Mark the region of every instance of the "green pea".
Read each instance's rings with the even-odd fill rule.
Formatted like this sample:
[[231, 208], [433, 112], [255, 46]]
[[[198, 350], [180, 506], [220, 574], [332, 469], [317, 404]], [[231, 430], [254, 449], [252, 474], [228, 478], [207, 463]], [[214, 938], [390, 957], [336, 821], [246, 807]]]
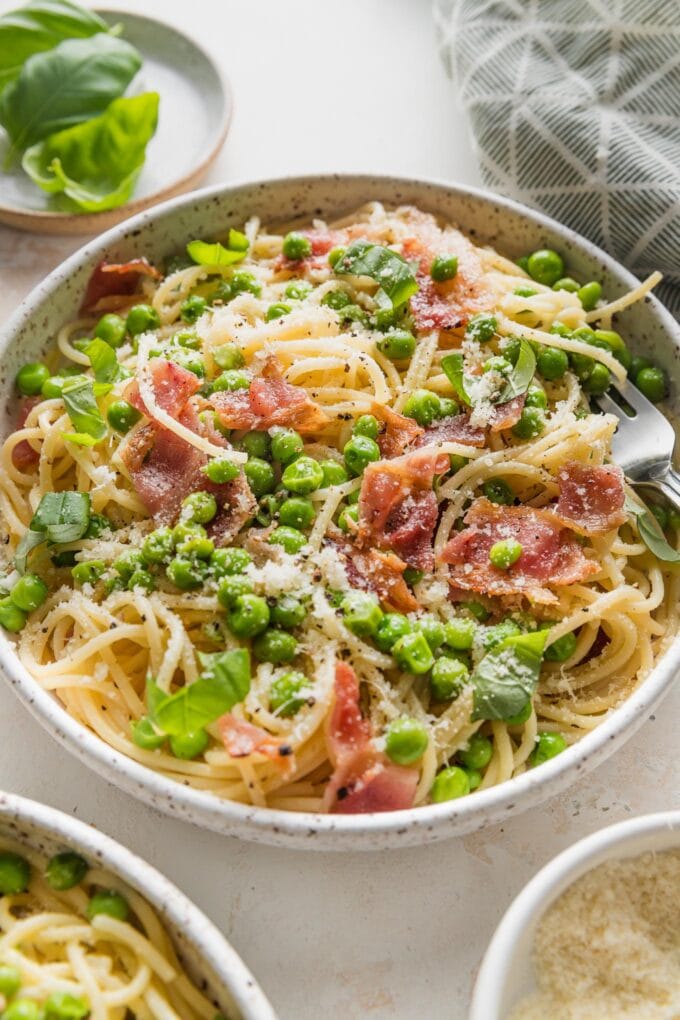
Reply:
[[90, 1004], [84, 997], [75, 996], [65, 991], [55, 991], [47, 999], [44, 1006], [46, 1014], [45, 1020], [83, 1020], [90, 1015]]
[[40, 394], [43, 386], [50, 377], [50, 372], [45, 364], [38, 362], [32, 362], [24, 365], [18, 372], [16, 376], [16, 385], [20, 393], [25, 396], [34, 396]]
[[380, 460], [381, 456], [380, 449], [374, 439], [364, 435], [354, 435], [344, 446], [343, 453], [345, 464], [350, 475], [355, 476], [362, 474], [368, 464]]
[[579, 381], [584, 382], [588, 379], [596, 363], [593, 358], [577, 353], [570, 353], [569, 358], [570, 364]]
[[196, 351], [200, 349], [202, 342], [197, 333], [191, 330], [183, 330], [174, 334], [172, 338], [174, 342], [178, 344], [183, 348]]
[[355, 422], [352, 430], [353, 434], [370, 438], [376, 440], [380, 433], [380, 426], [378, 421], [373, 414], [363, 414]]
[[273, 459], [282, 464], [287, 464], [301, 454], [304, 448], [304, 442], [301, 436], [294, 430], [282, 427], [276, 427], [271, 434], [271, 452]]
[[422, 723], [412, 718], [400, 718], [389, 724], [385, 738], [385, 750], [388, 757], [397, 764], [407, 766], [421, 759], [427, 748], [429, 741], [428, 731]]
[[236, 270], [233, 274], [230, 283], [230, 290], [233, 296], [245, 292], [251, 293], [255, 296], [260, 296], [262, 290], [261, 285], [252, 273], [246, 270]]
[[311, 684], [310, 680], [302, 673], [292, 671], [283, 674], [274, 679], [271, 684], [269, 694], [269, 703], [271, 711], [284, 718], [294, 716], [303, 706], [308, 699], [301, 695]]
[[217, 592], [217, 598], [221, 605], [228, 609], [233, 607], [240, 596], [245, 595], [252, 594], [254, 585], [251, 580], [247, 577], [243, 575], [227, 576], [221, 580]]
[[290, 299], [295, 300], [304, 300], [311, 292], [313, 288], [311, 284], [303, 280], [293, 281], [286, 286], [285, 291], [285, 296]]
[[351, 532], [355, 530], [354, 525], [358, 524], [359, 516], [359, 508], [355, 505], [344, 507], [338, 517], [338, 525], [341, 530], [346, 533]]
[[336, 246], [329, 252], [328, 257], [328, 261], [330, 266], [334, 268], [335, 266], [345, 254], [345, 248], [340, 246]]
[[232, 461], [226, 458], [212, 458], [202, 470], [209, 480], [217, 484], [225, 484], [237, 478], [240, 472], [239, 466]]
[[63, 386], [66, 380], [65, 375], [56, 375], [47, 379], [43, 384], [41, 388], [41, 394], [44, 399], [57, 399], [62, 397], [63, 390]]
[[51, 857], [47, 865], [45, 876], [48, 883], [52, 888], [58, 891], [70, 890], [81, 882], [89, 869], [87, 861], [80, 855], [72, 851], [65, 851]]
[[167, 738], [165, 734], [157, 732], [153, 725], [147, 716], [131, 723], [131, 736], [134, 744], [144, 750], [156, 750], [163, 746]]
[[474, 620], [461, 617], [457, 617], [448, 621], [445, 626], [445, 644], [449, 647], [457, 651], [466, 651], [470, 649], [473, 644], [477, 626]]
[[483, 776], [481, 772], [475, 769], [470, 769], [468, 768], [464, 770], [468, 776], [469, 788], [471, 792], [478, 788], [481, 784]]
[[445, 624], [435, 616], [428, 615], [420, 618], [416, 624], [415, 629], [421, 632], [425, 637], [430, 648], [435, 651], [444, 643], [445, 637]]
[[284, 501], [281, 506], [279, 512], [279, 520], [282, 525], [293, 527], [301, 530], [309, 527], [316, 516], [316, 512], [312, 501], [303, 497], [294, 497]]
[[564, 737], [560, 733], [544, 732], [540, 732], [537, 736], [537, 741], [535, 746], [529, 757], [530, 763], [534, 766], [539, 765], [554, 757], [566, 749], [567, 743]]
[[283, 628], [290, 629], [301, 625], [304, 621], [307, 615], [307, 610], [303, 602], [293, 595], [285, 594], [280, 596], [274, 605], [271, 609], [271, 618], [273, 623]]
[[608, 368], [601, 363], [596, 362], [593, 367], [588, 377], [584, 382], [584, 391], [592, 395], [604, 394], [611, 384], [611, 374]]
[[450, 766], [441, 770], [436, 777], [432, 786], [430, 793], [431, 800], [435, 803], [439, 803], [458, 798], [469, 794], [471, 788], [468, 773], [463, 769], [456, 766]]
[[22, 980], [21, 971], [17, 968], [8, 964], [0, 964], [0, 995], [4, 996], [6, 999], [14, 996], [21, 986]]
[[454, 255], [437, 255], [434, 259], [431, 265], [430, 274], [433, 280], [437, 282], [444, 282], [454, 278], [458, 270], [458, 258]]
[[28, 887], [31, 869], [29, 863], [24, 857], [12, 852], [1, 852], [0, 857], [0, 895], [10, 895], [24, 892]]
[[263, 597], [252, 594], [245, 594], [237, 597], [227, 614], [227, 623], [230, 629], [237, 637], [246, 638], [251, 638], [265, 631], [270, 621], [270, 612], [267, 602]]
[[199, 295], [195, 294], [190, 296], [180, 305], [180, 316], [183, 321], [189, 324], [195, 323], [204, 313], [207, 307], [207, 302], [205, 298]]
[[249, 459], [245, 465], [243, 470], [249, 485], [254, 495], [258, 498], [272, 491], [276, 485], [276, 478], [273, 467], [269, 462], [259, 458], [254, 457]]
[[667, 378], [664, 372], [661, 368], [654, 366], [650, 366], [641, 368], [635, 377], [635, 383], [644, 396], [652, 402], [657, 403], [663, 400], [666, 396], [668, 392], [668, 385]]
[[323, 483], [323, 470], [318, 462], [312, 458], [302, 455], [286, 466], [282, 475], [282, 484], [291, 491], [300, 495], [306, 495], [319, 489]]
[[407, 567], [403, 572], [403, 577], [406, 583], [412, 587], [420, 582], [424, 576], [424, 571], [411, 567]]
[[45, 583], [36, 574], [26, 573], [15, 584], [11, 592], [11, 599], [15, 606], [25, 612], [30, 612], [40, 607], [45, 601], [48, 595], [48, 589]]
[[0, 626], [9, 632], [15, 633], [23, 629], [27, 621], [26, 613], [21, 610], [13, 603], [9, 597], [0, 599]]
[[500, 505], [512, 505], [515, 499], [514, 492], [506, 481], [501, 478], [493, 478], [482, 484], [482, 491], [485, 497], [491, 502]]
[[531, 698], [529, 698], [520, 712], [513, 716], [507, 718], [505, 721], [508, 726], [517, 726], [524, 725], [532, 715], [533, 705]]
[[465, 331], [465, 338], [481, 344], [491, 341], [495, 335], [497, 330], [497, 319], [492, 315], [485, 313], [478, 313], [470, 318]]
[[485, 361], [482, 367], [482, 371], [485, 373], [492, 371], [497, 372], [504, 375], [508, 375], [512, 369], [512, 363], [504, 357], [496, 354]]
[[246, 549], [236, 546], [231, 547], [215, 549], [210, 558], [211, 566], [216, 576], [220, 577], [238, 574], [242, 574], [252, 562], [252, 558]]
[[430, 680], [430, 685], [433, 697], [438, 701], [450, 700], [457, 697], [469, 679], [469, 671], [465, 664], [458, 659], [447, 656], [442, 656], [433, 664]]
[[375, 635], [383, 615], [377, 600], [373, 595], [364, 592], [352, 591], [343, 598], [340, 607], [346, 627], [354, 634], [360, 637], [371, 637]]
[[524, 272], [528, 272], [528, 256], [525, 255], [520, 257], [515, 260], [515, 264], [519, 266]]
[[564, 261], [558, 253], [550, 249], [540, 249], [529, 255], [527, 262], [527, 271], [532, 278], [543, 285], [551, 287], [564, 275]]
[[577, 637], [573, 632], [569, 632], [546, 647], [544, 656], [547, 661], [563, 662], [572, 656], [576, 648], [577, 642]]
[[94, 329], [94, 336], [103, 340], [113, 348], [119, 348], [125, 342], [126, 330], [126, 326], [125, 321], [118, 314], [110, 313], [101, 317]]
[[533, 287], [522, 285], [515, 288], [513, 292], [516, 295], [521, 297], [526, 298], [534, 296], [538, 293]]
[[298, 648], [298, 643], [294, 636], [283, 630], [269, 628], [254, 639], [253, 646], [254, 653], [260, 661], [276, 664], [283, 664], [291, 662], [296, 656]]
[[402, 330], [394, 329], [387, 333], [376, 342], [377, 349], [388, 358], [394, 361], [403, 361], [412, 357], [416, 348], [416, 338], [412, 333], [406, 330]]
[[145, 570], [139, 570], [134, 572], [128, 581], [126, 586], [128, 591], [133, 591], [141, 589], [148, 593], [156, 589], [156, 584], [155, 579], [151, 573]]
[[486, 767], [490, 762], [493, 752], [493, 746], [491, 740], [479, 734], [474, 734], [468, 742], [467, 748], [458, 752], [458, 757], [464, 766], [475, 769], [480, 770]]
[[556, 348], [546, 348], [537, 356], [537, 371], [543, 378], [549, 381], [557, 380], [563, 377], [569, 366], [569, 362], [567, 354], [563, 350]]
[[16, 999], [7, 1006], [2, 1014], [2, 1020], [45, 1020], [45, 1014], [41, 1006], [33, 999], [21, 998], [23, 999]]
[[360, 500], [361, 496], [361, 489], [362, 488], [358, 487], [346, 494], [345, 499], [346, 503], [350, 505], [358, 504]]
[[426, 389], [416, 389], [408, 398], [403, 408], [403, 414], [408, 417], [412, 417], [418, 424], [424, 427], [430, 426], [434, 420], [440, 416], [440, 403], [438, 395]]
[[596, 281], [590, 281], [578, 289], [577, 294], [585, 311], [592, 311], [601, 297], [602, 291], [600, 283]]
[[411, 633], [412, 629], [411, 623], [404, 615], [396, 613], [388, 613], [383, 616], [379, 623], [373, 638], [379, 649], [384, 652], [390, 652], [397, 641], [406, 634]]
[[538, 407], [542, 409], [547, 408], [548, 402], [547, 394], [541, 386], [535, 385], [531, 385], [527, 390], [525, 406], [532, 407]]
[[171, 735], [169, 739], [170, 749], [175, 757], [184, 760], [191, 760], [202, 754], [207, 748], [209, 744], [209, 737], [207, 733], [203, 728], [198, 730], [176, 735]]
[[121, 434], [125, 434], [141, 419], [141, 414], [134, 406], [124, 399], [120, 399], [111, 403], [107, 410], [107, 420], [109, 424], [113, 429]]
[[182, 507], [181, 518], [182, 522], [189, 522], [193, 524], [202, 524], [209, 523], [215, 516], [217, 512], [217, 503], [214, 495], [203, 490], [190, 493], [182, 502]]
[[99, 914], [106, 915], [121, 921], [125, 921], [129, 914], [129, 906], [126, 899], [116, 890], [105, 890], [103, 889], [98, 891], [91, 896], [86, 909], [87, 916], [91, 920]]
[[147, 535], [142, 544], [141, 551], [141, 555], [145, 564], [162, 564], [167, 562], [171, 559], [174, 549], [175, 541], [172, 530], [167, 527], [161, 527]]
[[343, 290], [332, 290], [325, 294], [321, 301], [322, 306], [330, 307], [332, 309], [338, 311], [348, 306], [352, 303], [351, 297]]
[[312, 253], [312, 246], [309, 239], [299, 232], [294, 231], [289, 233], [284, 237], [282, 249], [284, 256], [290, 260], [299, 261], [309, 257]]
[[319, 462], [323, 473], [323, 488], [330, 486], [342, 484], [348, 480], [348, 475], [343, 465], [336, 461], [331, 460]]
[[535, 437], [542, 433], [545, 427], [545, 417], [542, 409], [535, 407], [525, 407], [522, 412], [519, 420], [512, 428], [512, 432], [518, 439], [527, 440]]
[[226, 343], [211, 350], [212, 356], [216, 364], [223, 370], [231, 370], [243, 368], [245, 364], [245, 360], [241, 349], [234, 343]]
[[489, 559], [491, 564], [498, 569], [507, 570], [515, 563], [516, 563], [522, 554], [523, 549], [521, 544], [513, 539], [503, 539], [493, 544], [489, 551]]
[[160, 319], [158, 314], [154, 308], [147, 304], [140, 304], [132, 307], [129, 311], [126, 320], [126, 330], [133, 337], [150, 330], [157, 329], [160, 325]]
[[555, 282], [552, 286], [553, 290], [561, 290], [576, 293], [579, 289], [581, 285], [574, 279], [570, 277], [562, 277]]
[[459, 413], [459, 406], [454, 399], [446, 397], [440, 397], [440, 418], [447, 418], [455, 416]]
[[489, 651], [496, 647], [508, 638], [517, 636], [521, 633], [521, 629], [517, 623], [509, 617], [496, 624], [485, 629], [481, 637], [481, 642], [485, 651]]
[[270, 535], [268, 540], [270, 544], [276, 544], [281, 546], [288, 554], [293, 555], [300, 551], [307, 543], [307, 538], [301, 531], [289, 526], [279, 526]]
[[432, 667], [435, 660], [431, 649], [424, 635], [420, 632], [406, 633], [396, 641], [391, 650], [394, 659], [401, 670], [417, 675], [426, 674]]
[[192, 590], [201, 586], [204, 581], [207, 564], [200, 560], [192, 560], [178, 557], [171, 560], [166, 569], [166, 574], [173, 585], [181, 590]]
[[249, 389], [251, 380], [247, 371], [240, 369], [230, 369], [222, 372], [211, 384], [211, 390], [214, 392], [220, 392], [224, 391], [233, 392]]
[[274, 303], [268, 307], [265, 316], [265, 321], [268, 322], [276, 320], [290, 313], [291, 309], [290, 305], [283, 303]]
[[450, 468], [451, 472], [455, 473], [463, 469], [469, 463], [469, 459], [461, 455], [453, 454], [449, 457], [450, 463]]
[[243, 438], [241, 445], [249, 457], [267, 460], [271, 455], [271, 441], [267, 432], [261, 431], [253, 431], [246, 434]]

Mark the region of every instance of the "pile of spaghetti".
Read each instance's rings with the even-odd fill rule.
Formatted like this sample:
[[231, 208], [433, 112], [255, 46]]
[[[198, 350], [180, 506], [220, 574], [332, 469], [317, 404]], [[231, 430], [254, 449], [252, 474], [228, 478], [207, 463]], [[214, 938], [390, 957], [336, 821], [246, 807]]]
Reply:
[[[144, 259], [97, 266], [84, 297], [82, 317], [61, 329], [52, 361], [25, 365], [16, 379], [23, 399], [17, 430], [4, 443], [0, 496], [7, 541], [0, 623], [16, 633], [23, 665], [71, 714], [115, 749], [170, 777], [226, 798], [284, 809], [347, 812], [394, 810], [469, 794], [535, 767], [599, 724], [641, 681], [677, 630], [678, 587], [671, 548], [653, 515], [626, 495], [623, 474], [609, 459], [615, 420], [589, 403], [627, 372], [655, 400], [665, 395], [662, 370], [631, 354], [611, 323], [615, 313], [650, 290], [656, 276], [625, 297], [604, 305], [598, 283], [571, 280], [558, 253], [544, 249], [514, 263], [413, 207], [389, 211], [375, 202], [342, 222], [273, 234], [253, 219], [218, 242], [195, 240], [160, 271]], [[678, 522], [659, 506], [658, 517], [672, 539]]]
[[79, 854], [66, 850], [48, 859], [27, 847], [1, 841], [0, 848], [0, 1009], [3, 1017], [25, 1020], [161, 1020], [220, 1020], [213, 1004], [188, 979], [156, 914], [141, 896], [107, 873], [89, 865]]

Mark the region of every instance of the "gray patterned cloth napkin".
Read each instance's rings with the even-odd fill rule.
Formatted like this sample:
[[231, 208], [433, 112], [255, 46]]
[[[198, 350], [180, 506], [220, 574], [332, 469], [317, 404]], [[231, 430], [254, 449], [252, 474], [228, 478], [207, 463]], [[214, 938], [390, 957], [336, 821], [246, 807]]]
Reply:
[[585, 235], [642, 277], [659, 268], [666, 280], [657, 293], [680, 318], [680, 0], [435, 0], [435, 10], [443, 56], [471, 121], [483, 184], [543, 211]]

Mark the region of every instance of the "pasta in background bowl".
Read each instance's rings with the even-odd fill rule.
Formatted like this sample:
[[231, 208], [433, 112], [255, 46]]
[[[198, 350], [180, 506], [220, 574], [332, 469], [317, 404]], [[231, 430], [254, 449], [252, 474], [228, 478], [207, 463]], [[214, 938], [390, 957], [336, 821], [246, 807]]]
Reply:
[[165, 1016], [185, 1020], [275, 1020], [275, 1015], [248, 970], [211, 922], [161, 874], [113, 840], [80, 821], [34, 801], [2, 793], [0, 797], [0, 990], [3, 1010], [25, 1016], [74, 1017], [85, 1016], [106, 1020], [127, 1017]]
[[[587, 414], [574, 368], [557, 376], [549, 364], [530, 393], [543, 326], [563, 321], [566, 333], [551, 340], [565, 362], [590, 350], [573, 333], [586, 325], [586, 297], [530, 281], [503, 256], [555, 247], [579, 280], [600, 279], [609, 301], [637, 286], [630, 276], [569, 232], [510, 203], [441, 185], [384, 179], [343, 177], [274, 182], [202, 193], [144, 215], [78, 254], [48, 280], [8, 335], [7, 388], [26, 357], [29, 331], [35, 359], [79, 308], [95, 265], [147, 257], [153, 264], [197, 238], [229, 237], [225, 247], [189, 245], [194, 261], [158, 283], [146, 278], [135, 297], [138, 341], [122, 340], [120, 363], [136, 380], [115, 380], [112, 396], [136, 422], [122, 449], [121, 542], [109, 535], [85, 552], [104, 568], [26, 629], [24, 660], [34, 655], [33, 672], [113, 747], [112, 751], [71, 718], [8, 657], [8, 672], [40, 717], [59, 718], [62, 740], [119, 784], [214, 828], [272, 841], [332, 847], [407, 844], [474, 828], [558, 789], [632, 730], [670, 681], [674, 652], [666, 652], [647, 680], [635, 687], [670, 642], [675, 624], [665, 609], [656, 621], [635, 600], [642, 574], [620, 572], [635, 538], [599, 539], [624, 522], [620, 481], [603, 465], [613, 421]], [[380, 526], [362, 537], [371, 503], [403, 469], [439, 476], [439, 525], [427, 536], [460, 592], [452, 604], [429, 562], [431, 545], [386, 539]], [[469, 579], [456, 547], [485, 529], [505, 544], [538, 524], [557, 540], [565, 595], [550, 590], [552, 578], [494, 563], [485, 586]], [[523, 700], [482, 712], [467, 681], [486, 670], [501, 640], [534, 658], [550, 645], [553, 683], [520, 720]], [[114, 648], [109, 626], [97, 622], [96, 583], [126, 627], [146, 629], [146, 657], [118, 646], [117, 690], [127, 708], [104, 715], [94, 706], [112, 653], [88, 675], [69, 665], [70, 637]], [[637, 355], [651, 351], [673, 378], [673, 324], [653, 299], [626, 308], [615, 322]], [[605, 654], [597, 696], [556, 705], [562, 663], [597, 657], [598, 624], [604, 618], [614, 655], [630, 663], [609, 678]], [[176, 728], [177, 696], [183, 679], [213, 681], [216, 671], [242, 691], [220, 702], [221, 712], [192, 716], [208, 729]], [[604, 524], [566, 531], [562, 490], [578, 490], [586, 463], [590, 488], [620, 487]], [[55, 473], [107, 471], [82, 435], [72, 438], [71, 468], [64, 458], [60, 401], [31, 435], [50, 445]], [[189, 484], [182, 468], [168, 479], [168, 458], [159, 460], [153, 429], [161, 426], [194, 446], [206, 484]], [[94, 365], [93, 350], [77, 343], [98, 321], [91, 316], [60, 333], [60, 351], [80, 365]], [[147, 551], [170, 538], [177, 548], [201, 548], [216, 566], [186, 579], [186, 561]], [[258, 223], [328, 221], [376, 197], [382, 202], [334, 224], [287, 236], [260, 229]], [[600, 609], [566, 650], [557, 643], [575, 628], [568, 621], [608, 593], [634, 608]], [[483, 331], [490, 305], [495, 317], [484, 365], [462, 334], [468, 319]], [[597, 723], [597, 729], [539, 768], [526, 768], [539, 728], [545, 757]], [[235, 540], [244, 563], [237, 571], [219, 552], [254, 515], [257, 529]], [[148, 552], [121, 583], [109, 566], [131, 548]], [[389, 310], [411, 286], [410, 326], [418, 345]], [[605, 377], [623, 369], [605, 344], [589, 348]], [[430, 514], [428, 485], [417, 485], [406, 516]], [[209, 471], [247, 459], [248, 486]], [[234, 433], [209, 432], [186, 417], [190, 405], [204, 424], [206, 410]], [[481, 785], [471, 796], [443, 802], [447, 783], [473, 783]], [[94, 274], [86, 301], [105, 312], [107, 288]], [[269, 506], [279, 478], [287, 490], [286, 511]], [[463, 491], [475, 499], [460, 532], [452, 530], [463, 509]], [[272, 629], [245, 619], [242, 610], [274, 616]], [[440, 231], [425, 209], [474, 238], [474, 245], [451, 228]], [[509, 500], [495, 492], [505, 473], [516, 480]], [[442, 264], [428, 273], [433, 257], [457, 253], [458, 267]], [[71, 426], [93, 426], [71, 399]], [[412, 632], [405, 644], [383, 630], [402, 626]], [[509, 398], [490, 405], [492, 378]], [[210, 288], [217, 281], [232, 289], [215, 303]], [[261, 398], [276, 392], [293, 417]], [[460, 414], [466, 388], [481, 391]], [[518, 602], [502, 615], [497, 606], [508, 595]], [[243, 644], [260, 666], [243, 666]], [[547, 402], [549, 428], [535, 429]], [[358, 588], [379, 594], [383, 611]], [[178, 407], [165, 397], [185, 388]], [[439, 659], [420, 668], [413, 655]], [[532, 614], [516, 598], [530, 593]], [[298, 604], [278, 606], [297, 589]], [[429, 688], [412, 678], [428, 672]], [[297, 620], [301, 601], [313, 608]], [[479, 645], [468, 652], [471, 628]], [[227, 647], [229, 662], [212, 650]]]

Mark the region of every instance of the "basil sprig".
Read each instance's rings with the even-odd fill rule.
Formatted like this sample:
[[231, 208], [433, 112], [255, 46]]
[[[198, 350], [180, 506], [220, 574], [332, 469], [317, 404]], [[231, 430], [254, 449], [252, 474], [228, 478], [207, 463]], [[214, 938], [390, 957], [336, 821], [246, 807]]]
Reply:
[[635, 516], [639, 535], [642, 540], [649, 550], [662, 562], [673, 563], [680, 562], [680, 553], [671, 547], [665, 538], [658, 522], [654, 515], [638, 497], [634, 498], [627, 493], [625, 498], [624, 509], [630, 514]]
[[96, 397], [101, 396], [110, 391], [111, 383], [93, 381], [85, 376], [72, 376], [65, 381], [62, 391], [62, 396], [67, 412], [76, 431], [75, 433], [64, 433], [64, 438], [84, 445], [94, 445], [105, 437], [108, 431], [106, 423], [96, 402]]
[[30, 523], [29, 528], [20, 540], [14, 560], [15, 566], [20, 573], [25, 573], [28, 556], [33, 549], [45, 542], [64, 544], [76, 541], [84, 536], [90, 521], [90, 496], [86, 493], [68, 491], [64, 492], [49, 492], [44, 495]]
[[534, 694], [538, 682], [545, 644], [548, 633], [546, 629], [508, 638], [489, 652], [478, 664], [471, 677], [473, 688], [473, 720], [507, 720], [518, 714]]
[[500, 404], [505, 403], [525, 393], [528, 389], [533, 379], [536, 368], [536, 356], [528, 341], [523, 338], [519, 338], [519, 351], [517, 359], [513, 368], [507, 379], [506, 385], [494, 402]]
[[104, 341], [96, 337], [89, 342], [83, 349], [91, 364], [96, 382], [106, 384], [111, 384], [122, 378], [127, 377], [129, 373], [121, 366], [112, 347]]
[[249, 247], [249, 243], [247, 238], [241, 231], [230, 229], [226, 246], [218, 242], [211, 243], [200, 240], [193, 240], [187, 244], [187, 252], [194, 263], [206, 266], [222, 266], [236, 264], [244, 259]]
[[238, 648], [219, 653], [198, 653], [204, 670], [196, 681], [183, 687], [172, 695], [167, 695], [152, 679], [148, 678], [146, 689], [147, 707], [152, 724], [159, 730], [171, 736], [182, 736], [202, 729], [244, 700], [250, 689], [251, 677], [249, 652], [245, 649]]
[[472, 380], [464, 373], [464, 362], [463, 355], [459, 353], [453, 353], [444, 357], [441, 362], [441, 366], [460, 400], [468, 406], [472, 403], [467, 387], [471, 384]]
[[378, 303], [384, 306], [386, 297], [393, 308], [403, 305], [418, 289], [417, 279], [411, 265], [398, 253], [387, 248], [359, 240], [350, 244], [334, 268], [336, 274], [369, 277], [379, 284]]

